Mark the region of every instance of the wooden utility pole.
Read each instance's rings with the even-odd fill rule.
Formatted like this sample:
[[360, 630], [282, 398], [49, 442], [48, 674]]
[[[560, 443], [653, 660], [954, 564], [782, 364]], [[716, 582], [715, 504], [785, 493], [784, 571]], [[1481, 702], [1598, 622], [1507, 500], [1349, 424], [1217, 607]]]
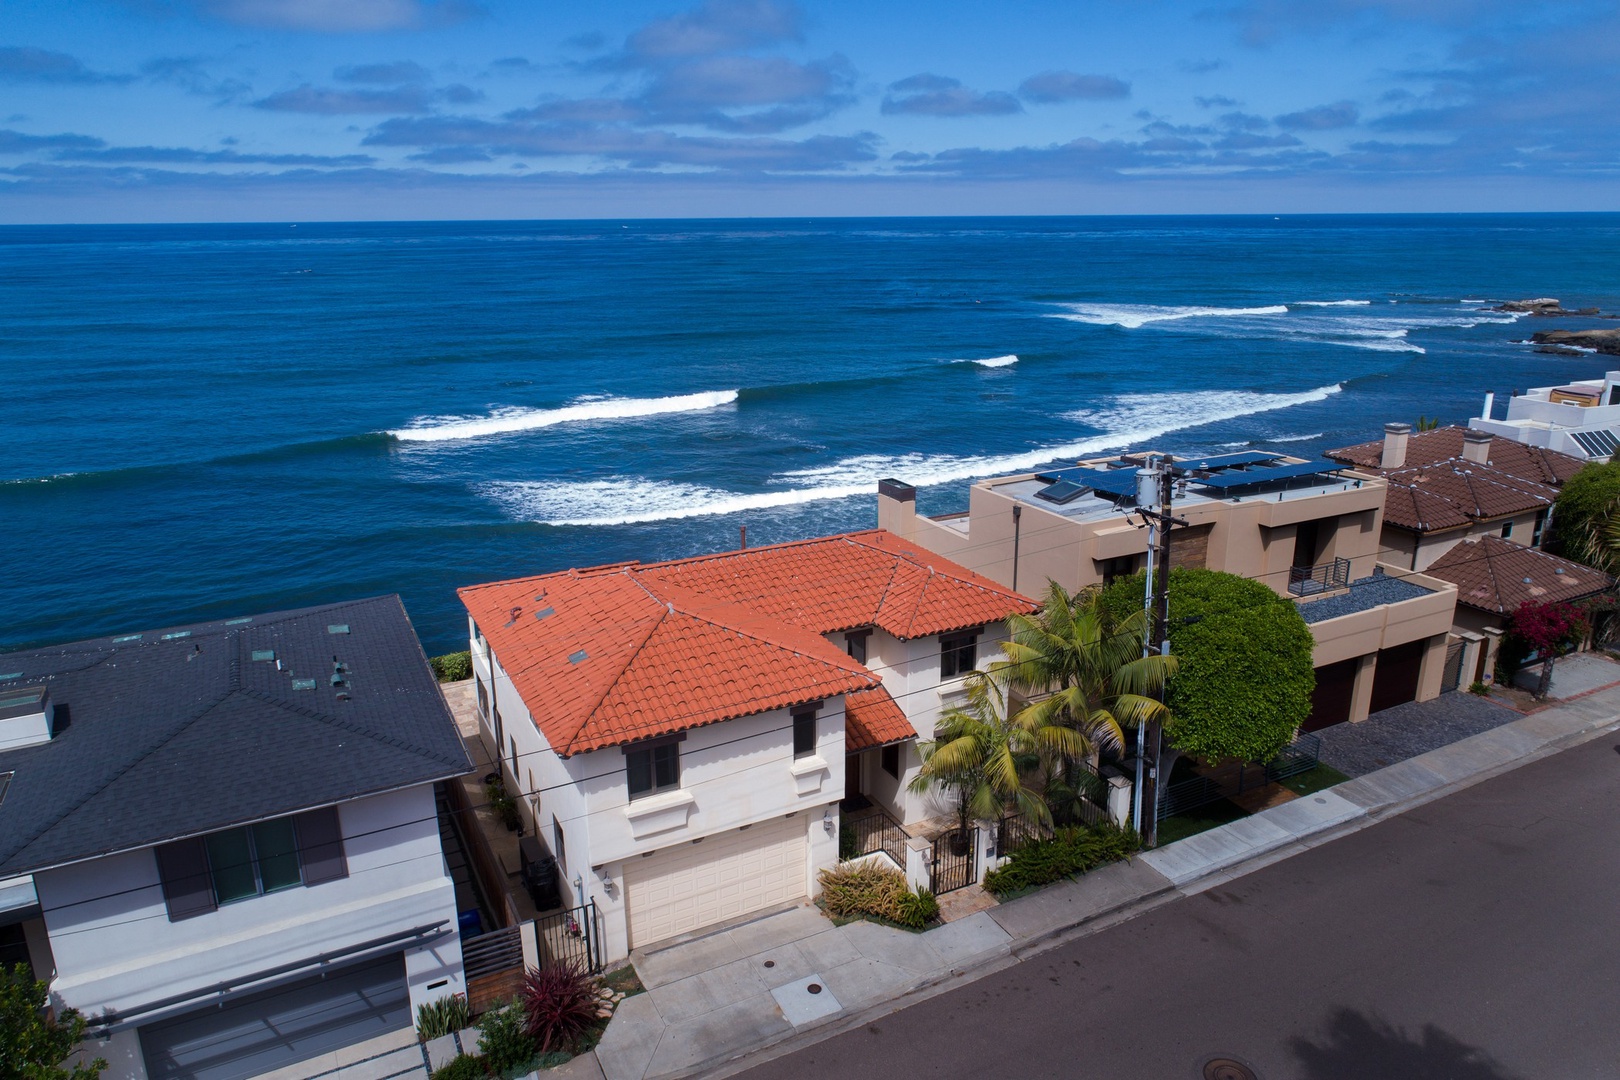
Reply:
[[[1146, 492], [1140, 489], [1138, 510], [1149, 523], [1150, 533], [1148, 582], [1149, 593], [1145, 600], [1149, 621], [1143, 655], [1169, 655], [1168, 631], [1169, 619], [1168, 593], [1171, 564], [1170, 533], [1173, 526], [1189, 524], [1172, 514], [1174, 476], [1171, 457], [1154, 455], [1143, 473], [1156, 472], [1152, 480], [1157, 486], [1151, 505], [1143, 505]], [[1160, 781], [1159, 772], [1162, 744], [1162, 721], [1156, 718], [1140, 727], [1138, 738], [1138, 787], [1136, 823], [1144, 847], [1156, 847]], [[1165, 695], [1162, 685], [1158, 697], [1162, 703]], [[1139, 472], [1142, 482], [1150, 479]]]

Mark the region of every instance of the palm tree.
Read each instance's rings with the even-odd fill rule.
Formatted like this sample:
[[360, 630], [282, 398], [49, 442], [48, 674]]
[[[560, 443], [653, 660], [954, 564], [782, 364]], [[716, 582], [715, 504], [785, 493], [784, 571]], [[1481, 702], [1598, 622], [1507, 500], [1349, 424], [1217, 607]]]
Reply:
[[991, 674], [974, 676], [969, 682], [967, 706], [947, 709], [938, 723], [935, 740], [921, 744], [922, 766], [909, 789], [920, 794], [936, 787], [954, 792], [959, 836], [965, 837], [972, 819], [998, 820], [1010, 809], [1044, 825], [1052, 820], [1042, 789], [1029, 781], [1040, 774], [1044, 760], [1083, 752], [1083, 742], [1074, 729], [1054, 724], [1034, 723], [1006, 716], [1006, 688]]
[[1156, 697], [1177, 668], [1174, 656], [1142, 656], [1147, 624], [1146, 614], [1139, 609], [1124, 619], [1117, 619], [1101, 604], [1101, 591], [1092, 587], [1071, 595], [1056, 582], [1050, 582], [1046, 602], [1035, 616], [1013, 615], [1008, 621], [1012, 639], [1002, 646], [1006, 659], [990, 665], [992, 676], [1002, 679], [1018, 693], [1038, 698], [1018, 712], [1016, 724], [1032, 731], [1055, 724], [1074, 729], [1084, 745], [1079, 756], [1090, 758], [1101, 747], [1124, 748], [1126, 730], [1151, 721], [1167, 721], [1170, 710]]

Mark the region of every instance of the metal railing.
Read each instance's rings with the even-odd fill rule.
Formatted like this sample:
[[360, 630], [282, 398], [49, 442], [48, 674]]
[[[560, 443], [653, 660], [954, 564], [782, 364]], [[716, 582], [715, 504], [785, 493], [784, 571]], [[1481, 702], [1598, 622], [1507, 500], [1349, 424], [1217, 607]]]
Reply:
[[1006, 857], [1027, 844], [1043, 838], [1044, 834], [1038, 825], [1022, 815], [1016, 813], [1003, 816], [997, 824], [995, 854], [999, 857]]
[[588, 973], [595, 974], [602, 970], [604, 963], [603, 939], [598, 910], [594, 899], [587, 903], [534, 921], [540, 963], [572, 963]]
[[903, 869], [906, 864], [905, 833], [899, 822], [880, 807], [874, 806], [871, 811], [862, 811], [859, 817], [846, 816], [841, 820], [840, 853], [842, 859], [852, 859], [884, 850]]
[[1174, 816], [1224, 798], [1228, 798], [1309, 771], [1319, 763], [1320, 739], [1313, 734], [1301, 733], [1273, 759], [1266, 763], [1239, 763], [1222, 767], [1207, 775], [1200, 775], [1163, 787], [1158, 805], [1159, 818]]
[[1324, 563], [1313, 566], [1294, 566], [1289, 569], [1288, 591], [1294, 596], [1309, 596], [1349, 587], [1351, 567], [1350, 559], [1336, 558], [1330, 563]]

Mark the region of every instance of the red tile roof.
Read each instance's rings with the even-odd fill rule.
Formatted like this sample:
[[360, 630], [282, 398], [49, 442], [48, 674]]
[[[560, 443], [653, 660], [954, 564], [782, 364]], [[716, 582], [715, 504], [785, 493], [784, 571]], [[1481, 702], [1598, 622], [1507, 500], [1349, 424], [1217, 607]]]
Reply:
[[[821, 635], [873, 624], [902, 639], [986, 624], [1037, 608], [1035, 602], [880, 529], [768, 547], [649, 565], [621, 564], [463, 588], [459, 594], [554, 751], [565, 756], [693, 728], [736, 717], [878, 687], [880, 680]], [[888, 707], [872, 697], [856, 705], [879, 735], [893, 730], [898, 707], [885, 691]]]
[[1558, 493], [1556, 488], [1460, 458], [1434, 464], [1383, 472], [1387, 482], [1383, 520], [1388, 524], [1419, 532], [1435, 532], [1472, 525], [1480, 521], [1550, 509]]
[[846, 733], [846, 751], [856, 751], [911, 739], [916, 737], [918, 733], [885, 687], [878, 686], [849, 694], [845, 699]]
[[[1526, 444], [1501, 436], [1492, 437], [1487, 450], [1487, 465], [1515, 477], [1547, 485], [1562, 486], [1586, 463], [1573, 456]], [[1461, 457], [1466, 428], [1454, 425], [1410, 434], [1403, 468], [1437, 464]], [[1384, 441], [1378, 440], [1324, 452], [1327, 458], [1376, 471], [1380, 469]]]
[[1458, 585], [1458, 603], [1494, 614], [1510, 614], [1526, 601], [1543, 602], [1574, 601], [1600, 592], [1614, 584], [1614, 579], [1601, 571], [1496, 537], [1486, 537], [1457, 544], [1426, 569], [1423, 573]]

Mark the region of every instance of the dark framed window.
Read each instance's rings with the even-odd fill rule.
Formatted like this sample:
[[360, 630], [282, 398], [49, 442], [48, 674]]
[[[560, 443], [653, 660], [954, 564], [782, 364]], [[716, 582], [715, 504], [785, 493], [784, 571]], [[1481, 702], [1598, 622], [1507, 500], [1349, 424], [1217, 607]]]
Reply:
[[1130, 576], [1136, 572], [1137, 557], [1133, 555], [1127, 555], [1101, 560], [1096, 560], [1105, 586], [1112, 584], [1118, 578]]
[[1549, 510], [1544, 509], [1537, 512], [1534, 522], [1531, 543], [1532, 547], [1540, 547], [1549, 516]]
[[793, 750], [795, 759], [813, 756], [817, 751], [817, 713], [813, 709], [793, 713]]
[[871, 631], [864, 629], [845, 633], [846, 653], [858, 662], [863, 664], [867, 663], [868, 643]]
[[489, 718], [489, 703], [488, 692], [480, 676], [475, 678], [475, 684], [479, 714], [481, 718]]
[[976, 651], [977, 631], [963, 633], [941, 635], [941, 679], [955, 678], [967, 674], [976, 668]]
[[632, 800], [664, 791], [676, 789], [680, 786], [679, 739], [664, 739], [625, 748], [629, 796]]
[[891, 744], [881, 748], [881, 766], [883, 770], [894, 778], [898, 779], [900, 774], [900, 744]]
[[553, 840], [554, 854], [559, 868], [565, 873], [567, 868], [564, 834], [557, 816], [553, 815]]
[[1512, 537], [1513, 527], [1513, 523], [1510, 519], [1502, 525], [1500, 534], [1503, 539]]
[[333, 806], [296, 815], [229, 829], [160, 846], [154, 850], [170, 921], [177, 921], [216, 910], [219, 906], [300, 886], [310, 886], [348, 877], [338, 813]]

